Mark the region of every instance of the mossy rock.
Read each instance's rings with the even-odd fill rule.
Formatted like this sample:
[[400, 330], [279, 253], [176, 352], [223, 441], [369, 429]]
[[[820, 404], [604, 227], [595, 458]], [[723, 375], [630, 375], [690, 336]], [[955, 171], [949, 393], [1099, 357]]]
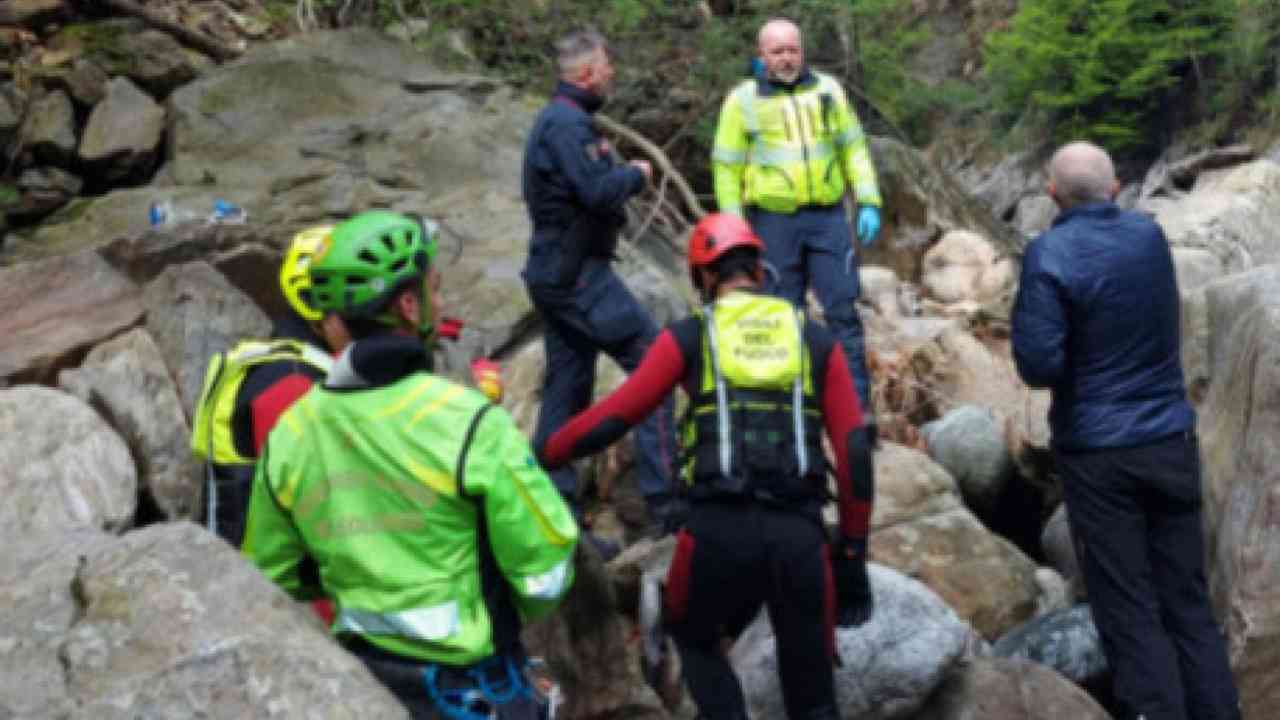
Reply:
[[83, 56], [99, 65], [110, 75], [129, 75], [135, 70], [137, 61], [136, 54], [130, 51], [130, 39], [147, 28], [141, 21], [130, 19], [120, 19], [97, 22], [74, 23], [65, 27], [49, 40], [49, 48], [56, 50], [79, 50]]

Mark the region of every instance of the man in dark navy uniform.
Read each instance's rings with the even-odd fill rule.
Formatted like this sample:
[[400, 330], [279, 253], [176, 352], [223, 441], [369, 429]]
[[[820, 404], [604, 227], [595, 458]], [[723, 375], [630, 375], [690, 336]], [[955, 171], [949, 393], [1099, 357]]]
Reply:
[[[611, 90], [614, 73], [605, 39], [594, 31], [572, 33], [557, 42], [558, 83], [550, 102], [539, 115], [527, 141], [522, 180], [523, 194], [534, 230], [523, 275], [531, 300], [543, 317], [546, 361], [542, 402], [534, 440], [538, 445], [591, 403], [597, 356], [603, 350], [627, 372], [633, 371], [658, 331], [652, 318], [611, 268], [627, 200], [644, 189], [653, 172], [647, 160], [616, 162], [607, 141], [598, 133], [591, 119]], [[670, 530], [678, 523], [679, 505], [672, 497], [670, 476], [674, 450], [671, 402], [669, 398], [636, 429], [636, 482], [659, 529]], [[552, 475], [557, 488], [576, 506], [577, 480], [572, 468], [566, 466]]]

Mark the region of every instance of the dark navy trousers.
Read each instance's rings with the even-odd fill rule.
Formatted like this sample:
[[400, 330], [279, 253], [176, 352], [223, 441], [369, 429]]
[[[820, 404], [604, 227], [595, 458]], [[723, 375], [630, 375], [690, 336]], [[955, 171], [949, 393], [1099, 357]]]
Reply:
[[[592, 401], [596, 362], [602, 350], [629, 373], [635, 370], [658, 332], [652, 318], [612, 269], [605, 258], [586, 258], [574, 284], [564, 287], [527, 283], [529, 295], [544, 320], [544, 342], [546, 361], [542, 400], [534, 439], [535, 447], [540, 447], [574, 415], [590, 406]], [[671, 474], [675, 455], [672, 398], [668, 399], [635, 429], [637, 483], [641, 493], [649, 499], [672, 492]], [[577, 494], [577, 477], [571, 465], [550, 473], [553, 481], [564, 497], [572, 500]]]
[[793, 213], [773, 213], [749, 207], [745, 217], [766, 246], [765, 258], [772, 271], [766, 283], [767, 291], [804, 309], [806, 291], [811, 285], [823, 309], [826, 324], [841, 344], [850, 368], [867, 422], [875, 422], [870, 410], [870, 382], [865, 360], [864, 331], [855, 303], [861, 292], [857, 263], [852, 253], [851, 232], [842, 204], [829, 207], [805, 207]]
[[1238, 695], [1229, 667], [1224, 638], [1212, 613], [1205, 576], [1201, 516], [1200, 454], [1194, 434], [1187, 432], [1137, 447], [1054, 453], [1063, 480], [1068, 517], [1075, 538], [1084, 548], [1081, 565], [1093, 614], [1113, 673], [1114, 693], [1127, 718], [1144, 717], [1148, 720], [1239, 720]]

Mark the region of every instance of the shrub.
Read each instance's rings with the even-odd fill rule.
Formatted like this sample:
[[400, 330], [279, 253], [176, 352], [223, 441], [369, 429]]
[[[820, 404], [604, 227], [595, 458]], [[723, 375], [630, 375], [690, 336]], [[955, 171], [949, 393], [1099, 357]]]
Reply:
[[986, 69], [996, 95], [997, 108], [1009, 117], [1019, 117], [1028, 112], [1048, 123], [1057, 141], [1084, 136], [1120, 151], [1146, 148], [1162, 139], [1151, 129], [1161, 127], [1160, 116], [1187, 86], [1187, 77], [1203, 82], [1204, 70], [1222, 56], [1235, 0], [1024, 0], [1006, 31], [989, 35], [985, 49]]

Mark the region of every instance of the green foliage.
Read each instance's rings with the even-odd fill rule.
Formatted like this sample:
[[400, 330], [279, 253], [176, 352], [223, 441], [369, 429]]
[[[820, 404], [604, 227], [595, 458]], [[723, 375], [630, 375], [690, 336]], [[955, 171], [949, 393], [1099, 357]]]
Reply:
[[0, 183], [0, 207], [10, 207], [15, 205], [21, 200], [21, 191], [13, 184], [8, 182]]
[[1216, 114], [1238, 117], [1242, 115], [1256, 115], [1263, 124], [1274, 125], [1277, 121], [1274, 111], [1275, 88], [1279, 80], [1277, 67], [1280, 63], [1280, 4], [1273, 0], [1235, 0], [1236, 16], [1229, 37], [1219, 77], [1218, 89], [1213, 98], [1213, 110]]
[[988, 36], [985, 55], [988, 77], [992, 80], [998, 109], [1011, 118], [1037, 114], [1051, 126], [1056, 140], [1088, 137], [1118, 151], [1140, 149], [1161, 140], [1150, 129], [1160, 127], [1160, 117], [1181, 86], [1223, 54], [1235, 0], [1024, 0], [1007, 31]]

